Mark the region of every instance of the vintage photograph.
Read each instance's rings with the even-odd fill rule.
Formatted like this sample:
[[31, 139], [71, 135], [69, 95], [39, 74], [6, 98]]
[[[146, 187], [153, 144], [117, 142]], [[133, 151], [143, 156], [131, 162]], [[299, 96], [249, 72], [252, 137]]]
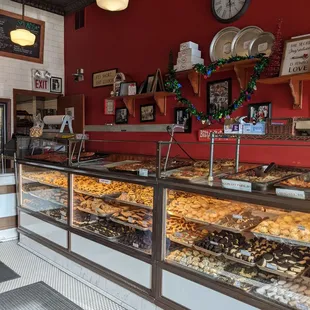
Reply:
[[232, 99], [232, 80], [230, 79], [224, 79], [226, 80], [222, 80], [211, 82], [210, 81], [207, 85], [207, 112], [210, 116], [211, 115], [217, 112], [222, 109], [226, 109], [231, 105]]
[[115, 123], [118, 124], [127, 124], [128, 122], [128, 112], [127, 108], [119, 108], [115, 110]]
[[155, 117], [156, 109], [155, 104], [150, 104], [146, 105], [142, 105], [140, 108], [140, 121], [143, 122], [148, 122], [155, 121]]
[[62, 93], [62, 78], [58, 77], [51, 77], [50, 82], [50, 92], [57, 93]]
[[182, 125], [184, 125], [184, 133], [191, 133], [192, 129], [192, 120], [190, 112], [185, 108], [175, 108], [175, 124]]
[[249, 104], [248, 107], [248, 119], [252, 122], [257, 122], [255, 123], [261, 122], [265, 122], [267, 118], [271, 118], [271, 102], [264, 102], [266, 103]]

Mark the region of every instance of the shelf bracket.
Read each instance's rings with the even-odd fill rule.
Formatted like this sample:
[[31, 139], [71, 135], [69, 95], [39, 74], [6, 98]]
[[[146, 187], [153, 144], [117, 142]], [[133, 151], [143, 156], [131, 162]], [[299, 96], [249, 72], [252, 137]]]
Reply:
[[294, 101], [293, 109], [299, 110], [302, 109], [303, 93], [303, 81], [301, 81], [297, 79], [292, 78], [291, 80], [290, 78], [290, 83], [289, 83]]
[[242, 66], [235, 65], [234, 68], [234, 70], [236, 74], [241, 89], [245, 90], [249, 81], [249, 76], [248, 71], [246, 67], [242, 67]]
[[191, 70], [188, 74], [188, 78], [190, 82], [193, 89], [195, 95], [200, 97], [201, 93], [201, 74], [197, 73], [195, 70]]
[[166, 115], [166, 104], [167, 98], [166, 96], [158, 95], [155, 93], [154, 94], [154, 98], [156, 102], [156, 103], [159, 108], [161, 114]]
[[128, 98], [123, 98], [123, 101], [125, 105], [128, 110], [129, 115], [133, 116], [134, 118], [135, 116], [135, 100], [134, 98], [130, 98], [126, 97]]

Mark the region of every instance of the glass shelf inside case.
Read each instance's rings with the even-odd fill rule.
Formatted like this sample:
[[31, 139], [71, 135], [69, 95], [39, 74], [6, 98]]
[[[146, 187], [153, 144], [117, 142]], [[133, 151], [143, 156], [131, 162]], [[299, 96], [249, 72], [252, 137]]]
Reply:
[[165, 254], [165, 262], [179, 267], [226, 283], [260, 297], [275, 302], [292, 309], [310, 309], [310, 242], [310, 217], [308, 213], [292, 212], [241, 202], [210, 197], [182, 191], [175, 191], [166, 189], [166, 215], [165, 232], [171, 243], [170, 247]]

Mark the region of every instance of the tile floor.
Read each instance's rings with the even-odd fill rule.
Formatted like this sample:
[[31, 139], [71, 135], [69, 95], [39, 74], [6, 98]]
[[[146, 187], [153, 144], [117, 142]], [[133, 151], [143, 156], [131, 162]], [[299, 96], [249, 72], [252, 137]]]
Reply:
[[43, 281], [50, 286], [85, 310], [127, 310], [133, 308], [121, 306], [107, 297], [99, 293], [62, 271], [35, 255], [23, 248], [17, 245], [17, 241], [9, 241], [11, 242], [0, 243], [0, 260], [22, 277], [6, 282], [0, 283], [0, 293], [12, 290], [16, 288], [37, 282]]

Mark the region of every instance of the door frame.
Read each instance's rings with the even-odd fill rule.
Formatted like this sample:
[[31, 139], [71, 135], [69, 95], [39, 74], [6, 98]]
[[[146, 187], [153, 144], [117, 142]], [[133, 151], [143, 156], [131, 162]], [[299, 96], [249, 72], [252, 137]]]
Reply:
[[11, 136], [11, 113], [12, 107], [11, 103], [12, 103], [11, 99], [7, 98], [0, 98], [0, 103], [4, 103], [5, 105], [5, 110], [6, 126], [7, 126], [5, 129], [4, 143], [5, 145], [10, 138]]
[[36, 97], [43, 97], [51, 99], [57, 99], [62, 96], [64, 95], [60, 94], [56, 94], [44, 92], [35, 91], [29, 90], [17, 89], [13, 89], [13, 131], [16, 132], [16, 122], [17, 114], [16, 116], [17, 104], [17, 96], [20, 95], [24, 95]]

